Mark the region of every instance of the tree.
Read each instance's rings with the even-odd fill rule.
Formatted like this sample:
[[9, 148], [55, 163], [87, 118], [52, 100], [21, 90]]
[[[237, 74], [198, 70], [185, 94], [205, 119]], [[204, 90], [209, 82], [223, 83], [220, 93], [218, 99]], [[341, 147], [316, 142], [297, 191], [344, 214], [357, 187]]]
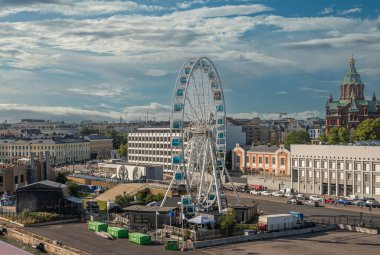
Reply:
[[311, 142], [310, 136], [308, 134], [305, 130], [295, 130], [297, 131], [292, 131], [288, 136], [284, 143], [285, 145], [298, 144], [310, 144]]
[[135, 194], [136, 200], [136, 202], [139, 204], [141, 204], [145, 202], [145, 199], [147, 196], [146, 192], [142, 191], [138, 191], [136, 195]]
[[115, 202], [122, 208], [128, 206], [132, 200], [131, 196], [125, 194], [123, 195], [119, 195], [115, 197]]
[[355, 131], [353, 137], [352, 135], [353, 140], [357, 141], [370, 140], [380, 140], [380, 118], [375, 118], [377, 119], [368, 119], [360, 123], [356, 130]]
[[68, 180], [66, 176], [63, 172], [59, 172], [57, 177], [56, 177], [55, 181], [59, 183], [65, 184]]
[[78, 184], [77, 184], [73, 182], [69, 182], [67, 186], [68, 186], [69, 195], [71, 196], [78, 197], [79, 192], [79, 188]]
[[224, 231], [226, 231], [228, 236], [230, 236], [233, 232], [233, 230], [236, 224], [236, 213], [234, 209], [233, 208], [229, 208], [227, 212], [221, 217], [220, 228]]
[[82, 135], [86, 135], [85, 136], [92, 134], [98, 134], [99, 130], [94, 128], [82, 127], [80, 131], [78, 132]]
[[322, 142], [327, 142], [328, 141], [327, 136], [326, 134], [321, 134], [319, 137], [319, 141]]
[[327, 141], [328, 143], [333, 145], [334, 144], [345, 143], [349, 142], [350, 138], [350, 134], [348, 130], [344, 127], [342, 127], [334, 126], [329, 132], [327, 135]]
[[128, 144], [121, 144], [118, 149], [118, 152], [121, 157], [126, 157], [128, 152]]

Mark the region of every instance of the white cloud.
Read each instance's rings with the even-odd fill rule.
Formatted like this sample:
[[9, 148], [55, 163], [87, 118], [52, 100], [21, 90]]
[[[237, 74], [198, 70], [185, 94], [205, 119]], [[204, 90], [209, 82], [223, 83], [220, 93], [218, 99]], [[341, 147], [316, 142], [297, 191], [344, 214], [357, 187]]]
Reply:
[[300, 91], [304, 91], [316, 93], [327, 93], [328, 91], [329, 90], [318, 89], [307, 87], [300, 87], [299, 89]]
[[68, 88], [67, 91], [76, 94], [85, 95], [101, 97], [113, 97], [120, 96], [120, 92], [121, 93], [124, 91], [122, 89], [114, 88], [113, 89], [111, 85], [107, 87], [105, 87], [102, 89], [90, 88], [86, 89], [78, 88]]
[[253, 118], [258, 117], [262, 119], [273, 119], [271, 120], [281, 119], [285, 117], [289, 118], [293, 118], [301, 120], [305, 120], [308, 118], [321, 116], [321, 113], [317, 111], [301, 111], [303, 112], [298, 112], [288, 113], [285, 115], [280, 116], [280, 113], [261, 113], [257, 112], [243, 113], [238, 113], [230, 114], [228, 115], [234, 118], [243, 118], [241, 119], [248, 118]]
[[354, 13], [358, 13], [362, 11], [362, 9], [358, 7], [354, 8], [353, 8], [346, 10], [342, 10], [338, 11], [338, 14], [343, 15], [345, 15]]
[[285, 95], [289, 93], [286, 91], [279, 91], [275, 93], [278, 95]]
[[151, 69], [147, 70], [144, 74], [144, 75], [152, 77], [159, 77], [167, 75], [169, 72], [168, 70], [160, 69]]
[[328, 14], [335, 12], [333, 11], [335, 10], [331, 7], [326, 7], [326, 9], [325, 7], [321, 13], [321, 14], [325, 14], [323, 15]]

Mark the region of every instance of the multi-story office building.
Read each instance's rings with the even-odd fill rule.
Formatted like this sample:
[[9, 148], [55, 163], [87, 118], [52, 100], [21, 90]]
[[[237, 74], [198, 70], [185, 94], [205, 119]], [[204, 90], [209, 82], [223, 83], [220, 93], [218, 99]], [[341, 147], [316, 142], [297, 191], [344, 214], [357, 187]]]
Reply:
[[355, 195], [362, 197], [372, 197], [380, 199], [380, 146], [358, 146], [336, 145], [291, 145], [291, 171], [292, 187], [302, 193], [328, 195], [338, 196]]
[[233, 151], [232, 156], [232, 169], [236, 171], [242, 171], [244, 172], [249, 171], [268, 174], [276, 176], [290, 176], [289, 166], [290, 156], [290, 151], [283, 146], [270, 146], [266, 145], [254, 146], [241, 146], [237, 144]]
[[[174, 170], [171, 162], [172, 153], [180, 153], [180, 150], [177, 148], [171, 148], [170, 134], [170, 128], [140, 128], [136, 131], [128, 134], [128, 163], [140, 163], [154, 165], [162, 165], [165, 172]], [[180, 136], [180, 133], [173, 133], [172, 136]]]
[[53, 138], [49, 139], [0, 139], [0, 160], [5, 160], [10, 161], [21, 158], [30, 157], [32, 152], [37, 156], [49, 152], [52, 165], [53, 164], [59, 164], [82, 161], [90, 159], [90, 142], [82, 139], [74, 138]]

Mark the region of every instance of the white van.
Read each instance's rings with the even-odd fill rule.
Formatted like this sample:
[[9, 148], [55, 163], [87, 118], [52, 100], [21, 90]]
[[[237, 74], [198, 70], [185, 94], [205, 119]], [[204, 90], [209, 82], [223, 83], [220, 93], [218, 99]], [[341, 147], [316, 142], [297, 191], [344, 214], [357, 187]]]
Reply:
[[347, 199], [345, 200], [352, 201], [359, 199], [358, 195], [349, 195], [345, 197]]

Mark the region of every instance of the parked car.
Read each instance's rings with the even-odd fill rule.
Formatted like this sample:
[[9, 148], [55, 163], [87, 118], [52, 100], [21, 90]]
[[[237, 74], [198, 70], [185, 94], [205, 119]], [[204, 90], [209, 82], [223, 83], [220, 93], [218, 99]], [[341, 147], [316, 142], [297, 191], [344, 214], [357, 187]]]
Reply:
[[257, 195], [261, 195], [262, 192], [260, 191], [255, 190], [251, 190], [250, 193], [250, 194]]
[[351, 202], [345, 199], [340, 198], [340, 199], [337, 200], [337, 203], [340, 204], [347, 205], [351, 205]]
[[380, 208], [380, 203], [374, 203], [370, 206], [372, 206], [372, 208]]
[[378, 202], [373, 198], [369, 198], [367, 199], [366, 200], [366, 204], [368, 205], [377, 204]]
[[334, 204], [335, 203], [335, 199], [331, 198], [326, 198], [325, 200], [325, 204]]
[[358, 201], [354, 204], [357, 206], [364, 207], [369, 206], [364, 202], [366, 201]]
[[362, 199], [358, 199], [351, 202], [353, 203], [351, 204], [359, 206], [360, 206], [362, 203], [364, 207], [365, 205], [365, 201], [362, 200]]
[[344, 198], [349, 201], [353, 201], [359, 199], [358, 195], [349, 195]]
[[266, 196], [271, 196], [272, 194], [268, 191], [263, 191], [261, 194], [261, 195]]
[[308, 200], [304, 202], [304, 205], [307, 206], [315, 207], [319, 207], [319, 203], [316, 201]]
[[285, 195], [284, 196], [288, 198], [292, 198], [294, 195], [295, 194], [289, 193], [285, 193]]
[[297, 205], [302, 205], [302, 202], [299, 200], [295, 198], [292, 198], [287, 201], [288, 204]]
[[304, 198], [304, 195], [300, 193], [296, 195], [297, 198], [302, 199]]
[[279, 197], [284, 197], [284, 194], [282, 192], [276, 191], [277, 192], [273, 192], [272, 195], [272, 196]]
[[317, 195], [310, 195], [309, 198], [309, 200], [320, 202], [324, 201], [323, 200], [323, 198], [322, 198]]

